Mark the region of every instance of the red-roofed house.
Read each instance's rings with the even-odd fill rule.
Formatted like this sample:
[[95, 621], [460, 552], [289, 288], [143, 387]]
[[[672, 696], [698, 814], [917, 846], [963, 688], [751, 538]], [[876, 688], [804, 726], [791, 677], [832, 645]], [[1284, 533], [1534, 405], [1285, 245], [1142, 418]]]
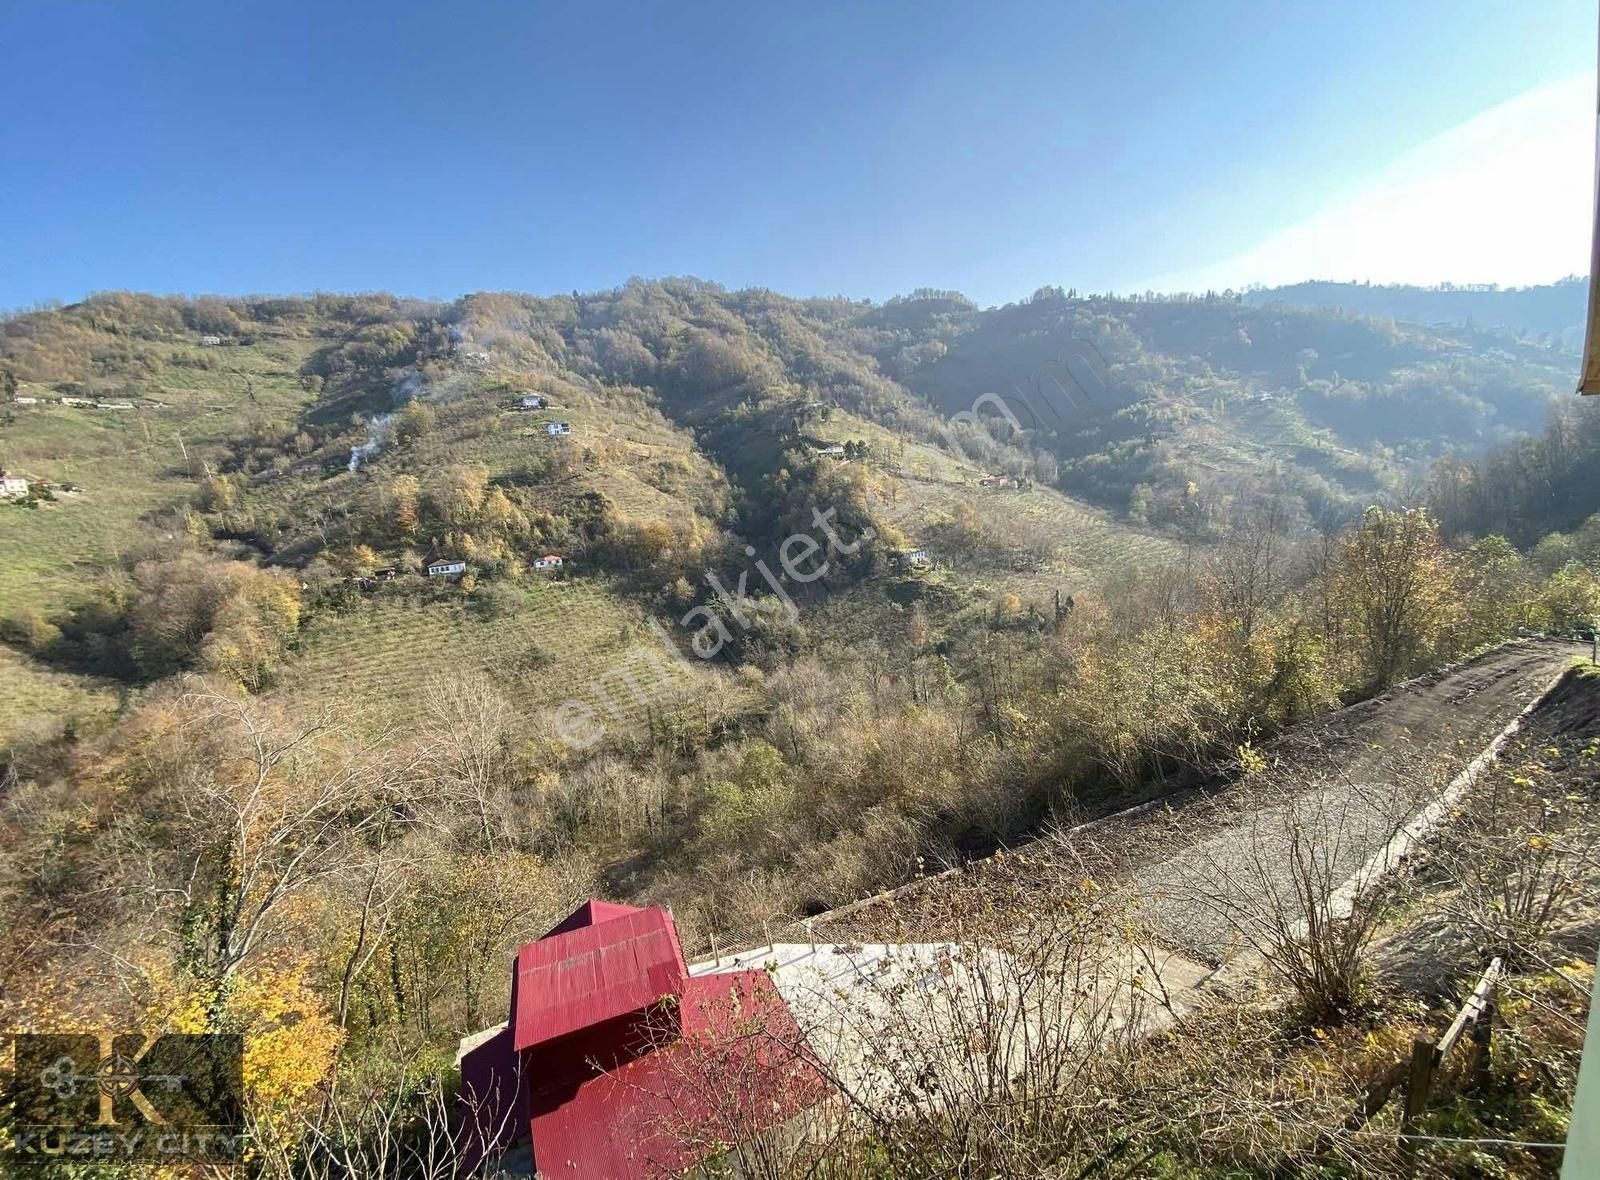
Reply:
[[533, 1164], [541, 1177], [639, 1178], [677, 1174], [740, 1136], [781, 1124], [820, 1101], [827, 1086], [789, 1010], [765, 970], [689, 976], [671, 917], [660, 907], [642, 909], [591, 900], [538, 941], [522, 946], [516, 959], [508, 1024], [465, 1052], [461, 1060], [464, 1146], [468, 1164], [531, 1136]]

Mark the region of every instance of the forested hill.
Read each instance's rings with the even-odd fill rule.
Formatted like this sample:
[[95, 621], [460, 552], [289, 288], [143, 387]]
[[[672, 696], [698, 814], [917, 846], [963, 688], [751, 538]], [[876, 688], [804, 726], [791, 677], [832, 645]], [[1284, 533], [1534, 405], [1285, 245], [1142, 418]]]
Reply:
[[1508, 444], [1476, 459], [1441, 461], [1429, 474], [1430, 501], [1447, 535], [1460, 539], [1500, 534], [1524, 548], [1547, 542], [1553, 553], [1562, 554], [1563, 536], [1590, 521], [1600, 510], [1600, 483], [1594, 476], [1600, 468], [1600, 399], [1575, 397], [1557, 406], [1543, 433]]
[[[1048, 831], [1238, 769], [1255, 789], [1275, 756], [1262, 742], [1285, 727], [1531, 629], [1570, 634], [1600, 613], [1600, 519], [1525, 556], [1499, 535], [1452, 547], [1413, 498], [1433, 462], [1440, 511], [1453, 534], [1529, 528], [1584, 511], [1600, 402], [1571, 396], [1572, 354], [1537, 342], [1232, 299], [1114, 300], [1049, 289], [999, 309], [933, 290], [879, 304], [664, 280], [583, 295], [474, 294], [443, 304], [378, 295], [189, 300], [116, 293], [0, 321], [0, 948], [0, 985], [19, 1011], [103, 1013], [106, 995], [130, 1004], [111, 1024], [185, 1011], [296, 1038], [305, 1097], [337, 1068], [407, 1094], [418, 1069], [506, 1010], [492, 986], [518, 945], [592, 895], [670, 906], [691, 949], [822, 911]], [[1531, 443], [1555, 403], [1587, 425]], [[1099, 910], [1103, 894], [1075, 868], [1070, 905]]]
[[[446, 306], [375, 296], [185, 301], [115, 293], [0, 323], [0, 384], [17, 418], [0, 444], [0, 461], [46, 479], [69, 479], [84, 423], [54, 415], [66, 399], [132, 402], [154, 441], [188, 389], [203, 393], [204, 413], [189, 437], [218, 428], [210, 471], [255, 482], [280, 478], [271, 496], [249, 496], [279, 514], [342, 517], [359, 488], [305, 477], [343, 469], [353, 447], [373, 443], [362, 465], [382, 472], [392, 433], [415, 425], [386, 417], [414, 401], [451, 427], [450, 461], [499, 465], [508, 421], [497, 416], [513, 389], [541, 389], [569, 407], [591, 402], [626, 418], [652, 418], [671, 431], [690, 468], [705, 461], [737, 491], [757, 491], [795, 444], [839, 442], [816, 418], [838, 410], [904, 441], [947, 448], [953, 437], [973, 463], [1070, 492], [1134, 523], [1204, 537], [1241, 500], [1273, 497], [1301, 522], [1341, 520], [1383, 494], [1414, 484], [1436, 458], [1475, 454], [1543, 429], [1551, 403], [1570, 394], [1576, 357], [1559, 342], [1381, 319], [1248, 297], [1115, 300], [1044, 287], [1025, 302], [982, 310], [954, 292], [922, 291], [884, 303], [791, 299], [763, 290], [730, 291], [695, 280], [667, 280], [578, 296], [473, 295]], [[1579, 282], [1521, 292], [1420, 292], [1439, 297], [1582, 304]], [[601, 457], [584, 483], [598, 493], [613, 475], [641, 482]], [[988, 417], [989, 430], [950, 433], [949, 418]], [[301, 562], [324, 543], [296, 536], [290, 548]], [[103, 418], [88, 434], [116, 433], [119, 420]], [[234, 521], [259, 540], [261, 521]], [[1349, 288], [1355, 292], [1406, 294], [1409, 289]], [[288, 537], [263, 542], [279, 557]]]
[[1433, 328], [1279, 303], [1258, 306], [1229, 297], [1112, 300], [1043, 288], [1026, 302], [982, 311], [947, 293], [929, 292], [858, 313], [852, 325], [889, 374], [948, 413], [967, 408], [986, 390], [1003, 398], [1057, 460], [1057, 478], [1064, 488], [1128, 512], [1136, 520], [1206, 532], [1242, 498], [1273, 497], [1302, 519], [1328, 523], [1418, 479], [1428, 463], [1447, 454], [1473, 453], [1543, 428], [1552, 400], [1570, 395], [1577, 357], [1560, 345], [1443, 326]]
[[1586, 312], [1587, 278], [1573, 276], [1554, 283], [1519, 288], [1473, 285], [1424, 287], [1412, 285], [1309, 281], [1287, 286], [1250, 290], [1243, 297], [1252, 307], [1280, 303], [1312, 309], [1331, 309], [1413, 323], [1468, 325], [1547, 338], [1573, 346], [1580, 341]]

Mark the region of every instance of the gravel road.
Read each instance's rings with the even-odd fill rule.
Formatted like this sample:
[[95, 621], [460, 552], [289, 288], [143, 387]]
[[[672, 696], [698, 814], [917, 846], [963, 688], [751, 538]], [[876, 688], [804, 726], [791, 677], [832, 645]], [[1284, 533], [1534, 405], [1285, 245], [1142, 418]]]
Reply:
[[1231, 894], [1236, 902], [1283, 892], [1291, 884], [1289, 819], [1310, 816], [1323, 869], [1334, 882], [1348, 878], [1386, 843], [1395, 829], [1456, 775], [1553, 682], [1572, 657], [1588, 653], [1588, 646], [1550, 640], [1510, 644], [1440, 673], [1413, 680], [1381, 696], [1294, 727], [1261, 750], [1269, 765], [1265, 772], [1210, 789], [1183, 791], [1155, 807], [1106, 820], [910, 886], [891, 903], [869, 900], [817, 918], [810, 933], [820, 939], [947, 939], [977, 919], [994, 924], [1025, 922], [1051, 901], [1054, 876], [1023, 865], [1032, 850], [1051, 862], [1063, 851], [1098, 879], [1131, 881], [1142, 913], [1162, 945], [1186, 958], [1214, 965], [1229, 956], [1227, 917], [1195, 902], [1196, 893]]
[[1269, 768], [1219, 793], [1201, 796], [1097, 834], [1103, 844], [1135, 849], [1133, 879], [1145, 913], [1163, 942], [1205, 961], [1218, 962], [1230, 951], [1228, 910], [1258, 909], [1274, 895], [1291, 900], [1296, 876], [1290, 869], [1295, 830], [1302, 834], [1301, 849], [1315, 870], [1335, 884], [1358, 872], [1388, 839], [1552, 683], [1581, 647], [1565, 642], [1535, 641], [1504, 648], [1292, 730], [1264, 750]]

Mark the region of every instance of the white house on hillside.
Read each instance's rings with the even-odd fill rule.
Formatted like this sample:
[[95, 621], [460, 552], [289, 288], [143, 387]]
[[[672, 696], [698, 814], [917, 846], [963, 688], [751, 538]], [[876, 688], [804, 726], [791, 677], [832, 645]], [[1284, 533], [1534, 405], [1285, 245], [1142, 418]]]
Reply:
[[463, 560], [451, 559], [437, 559], [427, 563], [424, 568], [425, 574], [429, 577], [456, 577], [464, 573], [466, 569], [466, 564]]
[[28, 482], [25, 478], [0, 470], [0, 499], [9, 499], [25, 497], [28, 493], [29, 487]]
[[553, 436], [566, 435], [571, 433], [571, 428], [570, 423], [560, 421], [548, 423], [546, 429], [548, 435]]
[[562, 556], [551, 554], [547, 554], [533, 561], [533, 569], [540, 570], [560, 568], [564, 565]]
[[524, 409], [538, 409], [543, 408], [545, 402], [542, 396], [534, 394], [524, 393], [520, 398], [520, 406]]

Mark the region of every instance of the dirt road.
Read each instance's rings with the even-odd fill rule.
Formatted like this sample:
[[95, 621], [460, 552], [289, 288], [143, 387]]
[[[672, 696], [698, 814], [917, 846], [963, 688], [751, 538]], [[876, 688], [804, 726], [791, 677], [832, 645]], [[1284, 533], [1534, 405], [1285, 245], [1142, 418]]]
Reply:
[[1548, 688], [1580, 648], [1572, 643], [1539, 641], [1507, 647], [1292, 730], [1263, 751], [1268, 767], [1219, 793], [1196, 796], [1099, 836], [1135, 851], [1132, 880], [1160, 940], [1210, 963], [1223, 959], [1230, 949], [1226, 909], [1293, 897], [1298, 874], [1289, 867], [1296, 854], [1332, 883], [1346, 880], [1383, 849], [1389, 839], [1496, 737], [1520, 712]]
[[[1102, 821], [1065, 839], [1073, 855], [1115, 863], [1117, 876], [1128, 875], [1159, 941], [1195, 960], [1215, 964], [1228, 955], [1227, 921], [1193, 902], [1196, 894], [1227, 879], [1252, 882], [1261, 892], [1289, 887], [1287, 819], [1311, 799], [1325, 824], [1326, 872], [1350, 875], [1385, 844], [1398, 824], [1461, 770], [1554, 680], [1573, 657], [1588, 652], [1585, 645], [1552, 641], [1516, 643], [1292, 729], [1262, 749], [1266, 771], [1216, 788], [1185, 792], [1137, 814]], [[815, 919], [807, 933], [818, 938], [946, 938], [973, 913], [1002, 922], [1001, 911], [1025, 915], [1044, 898], [1034, 896], [1032, 869], [1017, 872], [1018, 854], [973, 863], [965, 869], [901, 890], [892, 905], [863, 902]]]

